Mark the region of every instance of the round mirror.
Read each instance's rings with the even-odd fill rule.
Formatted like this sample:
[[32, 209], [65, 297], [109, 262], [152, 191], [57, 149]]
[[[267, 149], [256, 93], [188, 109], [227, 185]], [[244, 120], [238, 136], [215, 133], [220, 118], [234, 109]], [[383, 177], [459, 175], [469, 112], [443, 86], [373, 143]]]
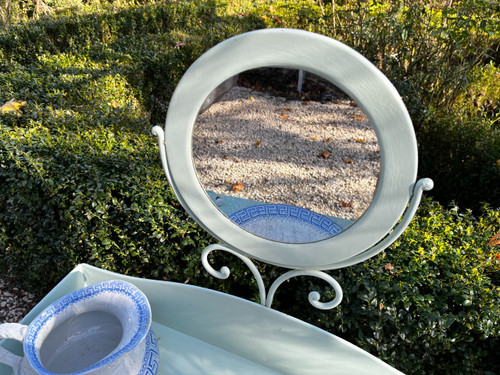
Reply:
[[220, 85], [206, 100], [193, 130], [193, 159], [200, 182], [215, 205], [228, 217], [243, 228], [255, 234], [272, 240], [304, 243], [328, 238], [345, 230], [367, 210], [373, 199], [380, 169], [380, 154], [376, 134], [367, 117], [354, 100], [330, 82], [312, 73], [288, 68], [261, 68], [243, 72]]
[[[164, 134], [164, 166], [172, 188], [183, 206], [193, 219], [214, 236], [238, 252], [271, 264], [298, 269], [329, 269], [344, 266], [380, 241], [390, 232], [405, 210], [411, 197], [416, 179], [417, 163], [417, 148], [415, 136], [409, 115], [397, 91], [383, 74], [370, 62], [354, 50], [333, 39], [306, 31], [287, 29], [265, 29], [240, 35], [224, 41], [201, 56], [186, 72], [176, 88], [169, 105]], [[380, 160], [380, 174], [371, 204], [361, 216], [357, 215], [346, 229], [315, 239], [272, 239], [265, 235], [257, 235], [245, 228], [224, 212], [207, 190], [212, 191], [197, 171], [195, 150], [199, 135], [195, 127], [199, 114], [205, 111], [209, 118], [211, 110], [209, 105], [217, 95], [217, 88], [245, 72], [268, 67], [290, 69], [321, 77], [337, 87], [355, 101], [357, 105], [372, 126], [378, 141]], [[278, 118], [284, 121], [282, 128], [266, 128], [267, 133], [278, 132], [305, 144], [318, 144], [332, 154], [323, 160], [319, 151], [311, 151], [314, 162], [332, 162], [339, 151], [322, 141], [331, 137], [318, 128], [331, 120], [331, 111], [312, 133], [307, 133], [304, 138], [299, 134], [292, 134], [285, 121], [293, 118], [293, 107], [288, 103], [279, 106]], [[297, 207], [290, 215], [307, 216], [302, 210], [312, 211], [315, 225], [323, 226], [322, 217], [331, 215], [316, 212], [302, 206], [284, 195], [286, 199], [282, 204], [266, 197], [253, 197], [266, 206], [274, 206], [274, 214], [282, 214], [282, 205]], [[230, 142], [232, 131], [223, 128], [221, 134], [214, 134], [209, 149], [211, 156], [218, 147]], [[255, 153], [269, 146], [263, 135], [253, 134], [248, 144]], [[245, 162], [245, 158], [250, 159], [242, 150], [233, 150], [233, 154], [223, 150], [234, 167]], [[350, 145], [358, 147], [370, 146], [368, 134], [354, 134]], [[236, 90], [236, 94], [249, 96], [245, 101], [262, 101], [266, 94], [253, 91]], [[240, 181], [231, 177], [221, 182], [232, 188], [239, 183], [249, 188], [250, 174]], [[255, 186], [276, 178], [271, 169], [266, 175], [259, 171]], [[353, 160], [352, 164], [341, 161], [346, 172], [357, 163], [347, 153], [338, 157]], [[332, 199], [342, 201], [348, 206], [354, 196]], [[313, 170], [309, 169], [310, 179], [323, 178]], [[292, 188], [301, 191], [302, 180], [298, 179]], [[292, 153], [295, 146], [284, 143], [279, 147], [287, 147]], [[281, 229], [272, 225], [271, 230], [280, 233]], [[356, 137], [367, 142], [357, 142]], [[308, 199], [314, 201], [315, 193]], [[310, 164], [300, 168], [312, 168]], [[317, 187], [326, 185], [320, 181]], [[292, 177], [293, 171], [285, 176]], [[240, 138], [242, 133], [234, 132]], [[240, 163], [230, 159], [238, 158]], [[276, 160], [269, 160], [271, 166]], [[311, 104], [297, 103], [306, 106]]]

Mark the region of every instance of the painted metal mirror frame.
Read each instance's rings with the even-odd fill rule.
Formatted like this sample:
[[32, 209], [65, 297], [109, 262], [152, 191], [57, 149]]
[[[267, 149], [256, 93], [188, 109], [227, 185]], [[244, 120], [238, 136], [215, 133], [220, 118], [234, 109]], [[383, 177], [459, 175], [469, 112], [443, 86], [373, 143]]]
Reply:
[[[323, 270], [343, 267], [360, 262], [376, 254], [392, 243], [401, 233], [412, 218], [420, 200], [422, 191], [432, 188], [432, 181], [425, 179], [416, 183], [417, 163], [417, 145], [411, 119], [397, 91], [386, 77], [378, 69], [359, 53], [334, 39], [305, 31], [288, 29], [267, 29], [246, 33], [229, 39], [217, 45], [201, 56], [186, 72], [177, 86], [170, 102], [164, 131], [159, 127], [153, 128], [153, 133], [158, 136], [162, 161], [169, 183], [186, 211], [207, 231], [237, 253], [272, 264], [294, 269]], [[244, 71], [262, 67], [284, 67], [312, 72], [332, 82], [356, 101], [367, 117], [375, 131], [379, 142], [381, 157], [381, 173], [373, 201], [365, 213], [346, 230], [335, 236], [321, 241], [306, 243], [281, 243], [257, 236], [243, 229], [226, 217], [212, 202], [198, 179], [193, 159], [192, 144], [192, 135], [197, 116], [205, 100], [214, 89], [228, 79]], [[407, 211], [399, 224], [395, 227], [405, 210]], [[392, 231], [390, 238], [385, 237]]]

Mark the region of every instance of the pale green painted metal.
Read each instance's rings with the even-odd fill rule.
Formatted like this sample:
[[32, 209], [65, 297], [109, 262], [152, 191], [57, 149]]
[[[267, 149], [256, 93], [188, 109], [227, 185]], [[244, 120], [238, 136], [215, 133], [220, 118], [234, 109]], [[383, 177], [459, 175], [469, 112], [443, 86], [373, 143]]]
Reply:
[[210, 264], [208, 258], [209, 254], [214, 251], [224, 251], [232, 254], [242, 260], [252, 273], [257, 283], [259, 291], [260, 303], [265, 305], [266, 297], [265, 286], [261, 275], [257, 268], [251, 260], [247, 257], [242, 255], [238, 252], [231, 249], [226, 246], [219, 244], [210, 245], [203, 250], [201, 258], [204, 268], [213, 276], [220, 279], [227, 279], [230, 274], [230, 269], [226, 266], [221, 267], [220, 271], [216, 271]]
[[411, 200], [407, 209], [397, 226], [391, 231], [389, 235], [370, 249], [343, 262], [341, 262], [331, 265], [330, 268], [335, 269], [347, 267], [364, 261], [378, 254], [392, 244], [404, 231], [410, 223], [417, 210], [422, 197], [423, 192], [432, 189], [434, 185], [432, 180], [428, 178], [424, 178], [417, 181], [415, 185], [413, 194]]
[[[152, 311], [152, 329], [157, 336], [160, 352], [159, 374], [206, 375], [222, 374], [227, 375], [284, 375], [377, 374], [402, 374], [400, 372], [368, 353], [340, 338], [278, 311], [226, 294], [190, 285], [137, 278], [118, 274], [81, 264], [65, 277], [20, 323], [28, 324], [46, 307], [66, 294], [97, 282], [114, 279], [127, 281], [137, 286], [148, 298]], [[23, 355], [21, 343], [13, 340], [4, 340], [1, 345], [19, 355]], [[12, 375], [11, 367], [0, 364], [0, 375]]]
[[248, 258], [222, 244], [213, 244], [204, 249], [201, 257], [204, 268], [213, 276], [220, 279], [227, 279], [230, 275], [230, 269], [226, 266], [221, 267], [220, 271], [215, 270], [210, 264], [208, 258], [209, 254], [214, 251], [225, 251], [239, 258], [245, 263], [252, 273], [257, 283], [259, 291], [260, 303], [270, 308], [272, 304], [276, 290], [282, 283], [294, 277], [301, 276], [310, 276], [322, 279], [331, 285], [335, 293], [335, 298], [328, 303], [320, 302], [320, 294], [314, 291], [309, 294], [308, 300], [313, 306], [319, 309], [326, 310], [331, 309], [339, 305], [343, 297], [343, 293], [340, 285], [334, 278], [324, 272], [315, 270], [297, 270], [286, 272], [272, 283], [267, 294], [263, 279], [255, 264]]
[[311, 292], [308, 297], [309, 302], [315, 307], [322, 310], [328, 310], [337, 306], [342, 302], [343, 294], [340, 284], [332, 277], [324, 272], [316, 270], [293, 270], [285, 273], [273, 282], [269, 290], [266, 302], [266, 307], [271, 307], [275, 292], [282, 283], [293, 277], [302, 276], [310, 276], [319, 278], [329, 283], [335, 292], [335, 298], [328, 303], [320, 302], [320, 294], [316, 291]]
[[[396, 239], [410, 221], [420, 201], [421, 192], [432, 184], [428, 180], [416, 184], [417, 160], [417, 147], [411, 119], [398, 93], [386, 77], [364, 57], [352, 49], [333, 39], [304, 31], [287, 29], [266, 29], [243, 34], [224, 41], [201, 56], [187, 71], [177, 86], [170, 103], [164, 132], [159, 126], [152, 130], [158, 137], [162, 162], [170, 184], [186, 211], [205, 229], [238, 253], [269, 263], [293, 269], [322, 270], [343, 267], [359, 262], [381, 251]], [[303, 244], [277, 242], [253, 235], [229, 220], [211, 201], [197, 177], [192, 156], [192, 133], [198, 112], [208, 95], [222, 82], [246, 70], [262, 67], [284, 67], [308, 71], [323, 77], [332, 82], [356, 100], [370, 121], [377, 135], [381, 152], [381, 174], [373, 202], [363, 216], [350, 227], [336, 236], [320, 241]], [[411, 204], [401, 224], [386, 238], [407, 208], [411, 199]]]

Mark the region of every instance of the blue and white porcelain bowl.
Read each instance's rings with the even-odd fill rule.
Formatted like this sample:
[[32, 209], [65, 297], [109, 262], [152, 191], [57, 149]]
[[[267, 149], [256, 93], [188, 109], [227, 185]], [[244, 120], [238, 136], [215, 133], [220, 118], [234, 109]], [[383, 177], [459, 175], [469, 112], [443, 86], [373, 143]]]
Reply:
[[118, 374], [135, 375], [156, 374], [159, 356], [156, 338], [150, 329], [151, 321], [151, 308], [145, 295], [135, 286], [124, 281], [112, 280], [95, 284], [70, 293], [48, 307], [27, 326], [15, 323], [0, 325], [0, 337], [16, 339], [23, 342], [25, 357], [16, 356], [2, 348], [0, 352], [0, 362], [10, 365], [14, 370], [14, 374], [30, 374], [52, 375], [57, 374], [88, 375], [105, 375]]
[[344, 229], [332, 219], [317, 213], [300, 207], [282, 204], [261, 204], [247, 207], [231, 214], [229, 218], [243, 228], [259, 236], [276, 241], [292, 243], [304, 243], [317, 241], [329, 238], [341, 232]]

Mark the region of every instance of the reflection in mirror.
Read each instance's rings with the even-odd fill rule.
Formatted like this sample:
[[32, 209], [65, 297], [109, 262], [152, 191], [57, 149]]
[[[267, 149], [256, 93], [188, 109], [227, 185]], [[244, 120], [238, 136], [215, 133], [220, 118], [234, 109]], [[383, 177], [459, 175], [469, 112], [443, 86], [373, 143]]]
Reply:
[[199, 114], [193, 133], [193, 154], [195, 167], [200, 181], [209, 196], [222, 212], [244, 228], [263, 237], [284, 242], [311, 242], [330, 237], [347, 228], [365, 212], [373, 198], [380, 169], [380, 154], [376, 135], [368, 120], [356, 103], [332, 84], [313, 74], [289, 69], [265, 68], [245, 72], [223, 83], [207, 99]]

